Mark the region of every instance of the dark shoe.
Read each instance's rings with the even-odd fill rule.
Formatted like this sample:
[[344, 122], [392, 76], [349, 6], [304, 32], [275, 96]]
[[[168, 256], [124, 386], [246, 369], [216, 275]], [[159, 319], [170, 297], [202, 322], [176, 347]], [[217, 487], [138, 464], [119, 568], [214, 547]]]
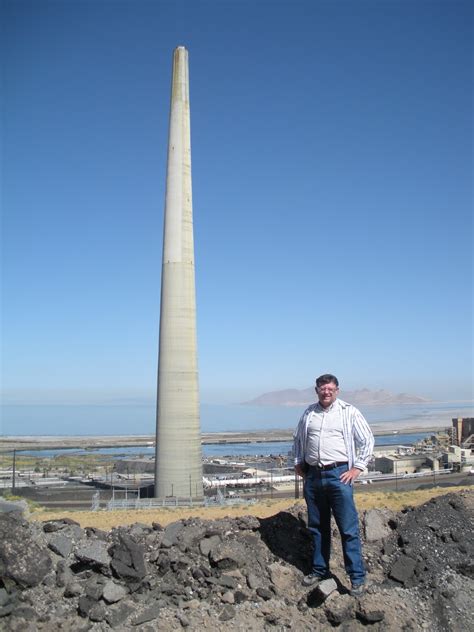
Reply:
[[316, 585], [322, 581], [326, 579], [330, 578], [330, 575], [326, 575], [322, 576], [318, 574], [313, 572], [305, 576], [302, 581], [302, 585], [305, 586], [311, 586]]
[[351, 590], [350, 591], [350, 595], [354, 597], [358, 597], [362, 596], [365, 592], [367, 587], [365, 583], [360, 583], [362, 584], [352, 584]]

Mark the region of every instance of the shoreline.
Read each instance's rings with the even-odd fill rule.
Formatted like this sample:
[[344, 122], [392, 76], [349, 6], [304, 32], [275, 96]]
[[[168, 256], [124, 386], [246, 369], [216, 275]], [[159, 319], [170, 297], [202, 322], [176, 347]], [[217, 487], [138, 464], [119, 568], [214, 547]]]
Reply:
[[[155, 435], [102, 435], [70, 436], [32, 435], [22, 436], [8, 435], [0, 438], [0, 451], [43, 449], [83, 449], [88, 448], [92, 450], [102, 448], [146, 447], [151, 448], [155, 446]], [[292, 441], [294, 429], [272, 429], [238, 432], [233, 431], [221, 432], [202, 433], [201, 445], [226, 445], [246, 443], [253, 444], [274, 442], [275, 443]], [[371, 426], [374, 436], [379, 436], [403, 434], [436, 433], [444, 431], [448, 425], [426, 420], [426, 424], [419, 421], [416, 425], [392, 422], [376, 423]]]

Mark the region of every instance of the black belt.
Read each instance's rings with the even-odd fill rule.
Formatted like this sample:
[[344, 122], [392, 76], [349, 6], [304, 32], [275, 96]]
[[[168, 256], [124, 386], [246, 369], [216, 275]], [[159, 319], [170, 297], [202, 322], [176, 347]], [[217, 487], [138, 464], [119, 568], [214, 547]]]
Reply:
[[319, 471], [326, 471], [331, 470], [337, 467], [343, 466], [344, 465], [348, 465], [348, 464], [347, 460], [346, 462], [336, 462], [325, 465], [310, 465], [310, 467], [314, 468]]

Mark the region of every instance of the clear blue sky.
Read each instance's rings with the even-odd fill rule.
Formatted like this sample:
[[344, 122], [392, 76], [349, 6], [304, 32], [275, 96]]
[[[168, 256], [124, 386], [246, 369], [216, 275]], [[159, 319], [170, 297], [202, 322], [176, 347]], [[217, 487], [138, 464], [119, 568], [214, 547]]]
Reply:
[[154, 398], [157, 364], [162, 234], [172, 50], [180, 44], [189, 49], [199, 359], [202, 402], [234, 402], [284, 387], [307, 388], [321, 372], [335, 372], [346, 388], [368, 387], [411, 392], [439, 399], [472, 398], [473, 367], [472, 150], [472, 2], [455, 1], [161, 1], [3, 1], [1, 5], [3, 85], [2, 138], [2, 248], [3, 384], [8, 402], [103, 402]]

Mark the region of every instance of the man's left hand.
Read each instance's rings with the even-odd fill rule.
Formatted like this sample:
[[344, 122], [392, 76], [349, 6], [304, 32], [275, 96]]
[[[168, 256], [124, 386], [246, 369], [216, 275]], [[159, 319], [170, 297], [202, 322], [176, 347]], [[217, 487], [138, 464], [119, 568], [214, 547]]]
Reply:
[[361, 473], [361, 470], [355, 467], [352, 467], [352, 468], [342, 474], [340, 477], [341, 482], [345, 484], [350, 484], [354, 482], [358, 477]]

